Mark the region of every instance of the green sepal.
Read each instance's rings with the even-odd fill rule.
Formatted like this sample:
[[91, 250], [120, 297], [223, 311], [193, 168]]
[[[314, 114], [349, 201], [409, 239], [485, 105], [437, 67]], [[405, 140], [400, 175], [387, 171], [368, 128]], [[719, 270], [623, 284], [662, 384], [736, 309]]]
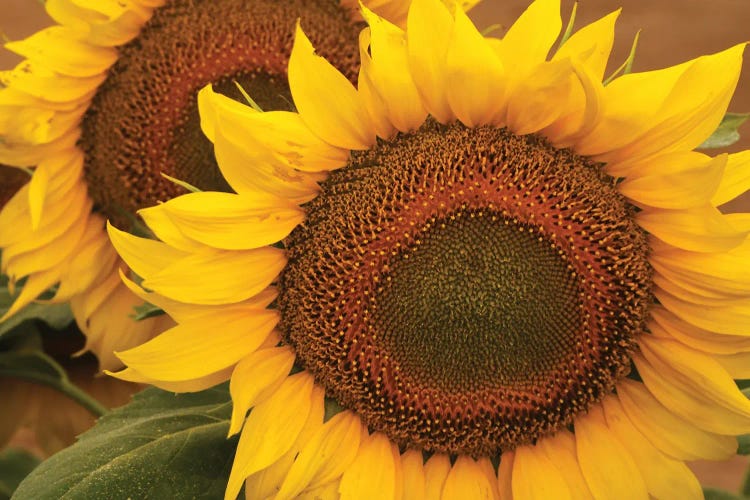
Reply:
[[750, 119], [750, 113], [726, 113], [720, 124], [710, 137], [697, 148], [702, 149], [711, 149], [727, 147], [739, 141], [740, 137], [738, 129], [741, 125]]
[[750, 455], [750, 434], [744, 434], [746, 435], [741, 435], [737, 437], [738, 444], [737, 455]]
[[238, 437], [226, 439], [231, 415], [231, 404], [227, 383], [205, 391], [178, 395], [151, 387], [135, 396], [132, 402], [102, 417], [93, 428], [81, 435], [77, 443], [46, 460], [21, 483], [14, 496], [16, 500], [37, 500], [67, 498], [105, 498], [109, 499], [144, 498], [222, 498], [234, 457]]
[[139, 321], [154, 317], [160, 316], [165, 314], [165, 311], [157, 306], [154, 305], [144, 301], [144, 304], [137, 306], [133, 307], [135, 313], [129, 316], [135, 320], [135, 321]]

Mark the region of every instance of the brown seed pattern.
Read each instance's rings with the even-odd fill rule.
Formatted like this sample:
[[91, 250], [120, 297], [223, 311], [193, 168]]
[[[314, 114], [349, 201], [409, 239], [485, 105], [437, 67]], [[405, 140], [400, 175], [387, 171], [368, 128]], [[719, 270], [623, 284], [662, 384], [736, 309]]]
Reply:
[[632, 220], [632, 210], [597, 166], [566, 150], [557, 150], [535, 136], [518, 137], [497, 127], [467, 128], [459, 124], [444, 126], [430, 121], [414, 134], [403, 134], [368, 151], [354, 154], [348, 166], [333, 173], [322, 185], [321, 194], [307, 205], [308, 219], [286, 240], [290, 262], [280, 278], [281, 329], [302, 363], [338, 402], [359, 414], [372, 429], [382, 431], [403, 447], [490, 457], [556, 431], [613, 389], [616, 381], [628, 373], [636, 336], [642, 332], [651, 294], [646, 235]]
[[352, 21], [349, 11], [330, 0], [173, 0], [157, 10], [136, 39], [120, 49], [120, 57], [97, 94], [83, 122], [82, 146], [86, 154], [85, 173], [91, 193], [99, 209], [123, 226], [128, 221], [123, 215], [182, 194], [184, 190], [160, 176], [161, 171], [205, 190], [230, 190], [216, 166], [211, 143], [202, 135], [195, 96], [198, 90], [209, 83], [215, 84], [216, 90], [244, 102], [234, 83], [238, 81], [264, 110], [287, 110], [293, 108], [286, 78], [286, 68], [293, 41], [294, 27], [298, 18], [320, 53], [354, 81], [358, 70], [357, 38], [362, 25]]

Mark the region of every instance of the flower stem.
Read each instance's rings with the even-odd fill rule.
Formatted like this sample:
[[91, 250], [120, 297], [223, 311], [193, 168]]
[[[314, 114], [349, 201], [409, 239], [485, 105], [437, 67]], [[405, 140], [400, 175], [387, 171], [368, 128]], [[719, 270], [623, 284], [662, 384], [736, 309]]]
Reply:
[[2, 375], [18, 378], [50, 387], [60, 392], [76, 402], [85, 408], [96, 417], [101, 417], [107, 413], [108, 409], [87, 393], [67, 380], [46, 376], [45, 374], [18, 370], [20, 371], [4, 371]]

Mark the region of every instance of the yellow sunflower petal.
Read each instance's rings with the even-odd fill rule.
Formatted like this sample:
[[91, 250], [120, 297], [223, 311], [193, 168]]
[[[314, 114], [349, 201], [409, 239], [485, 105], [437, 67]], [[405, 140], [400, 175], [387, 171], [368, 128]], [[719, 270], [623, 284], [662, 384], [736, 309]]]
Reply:
[[324, 180], [324, 174], [312, 174], [298, 171], [266, 154], [249, 158], [246, 153], [247, 144], [237, 145], [227, 138], [223, 129], [218, 129], [214, 139], [214, 148], [217, 162], [223, 175], [234, 190], [241, 194], [246, 191], [255, 192], [261, 190], [276, 196], [285, 198], [296, 203], [304, 203], [315, 197], [319, 191], [319, 187], [316, 181]]
[[408, 68], [408, 57], [405, 34], [401, 29], [363, 7], [362, 12], [370, 27], [370, 38], [360, 36], [360, 51], [362, 63], [362, 71], [381, 100], [382, 110], [391, 126], [403, 133], [418, 128], [425, 120], [427, 112], [422, 104], [418, 91]]
[[[68, 228], [75, 225], [79, 216], [88, 214], [91, 202], [87, 195], [86, 185], [74, 179], [72, 185], [63, 186], [55, 185], [64, 176], [58, 175], [48, 178], [47, 194], [42, 201], [43, 207], [37, 208], [40, 219], [36, 227], [32, 228], [32, 212], [34, 208], [30, 203], [30, 199], [35, 196], [32, 192], [33, 187], [30, 183], [22, 187], [0, 213], [0, 245], [4, 247], [16, 247], [17, 249], [7, 253], [13, 253], [40, 246], [32, 240], [47, 242], [59, 236]], [[37, 204], [40, 200], [34, 198], [33, 203]]]
[[[195, 319], [189, 323], [174, 327], [142, 345], [116, 354], [125, 364], [147, 377], [167, 381], [177, 381], [194, 379], [235, 365], [238, 361], [256, 350], [271, 332], [278, 321], [277, 311], [237, 308], [233, 310], [228, 310], [219, 315], [209, 315]], [[206, 336], [206, 331], [213, 331], [211, 336]]]
[[277, 499], [293, 499], [304, 490], [320, 486], [340, 477], [354, 460], [358, 450], [363, 427], [358, 416], [348, 411], [343, 411], [334, 416], [320, 428], [319, 432], [313, 435], [308, 443], [302, 448], [285, 478], [277, 495]]
[[444, 484], [441, 499], [444, 500], [460, 500], [468, 498], [485, 499], [491, 500], [498, 497], [496, 481], [490, 482], [477, 461], [465, 455], [459, 455], [447, 476]]
[[718, 187], [711, 199], [711, 203], [717, 206], [727, 202], [746, 192], [750, 187], [750, 151], [744, 151], [738, 153], [729, 155], [724, 174]]
[[721, 305], [705, 304], [698, 308], [694, 302], [687, 301], [661, 288], [654, 289], [654, 294], [664, 308], [690, 324], [709, 331], [728, 335], [747, 336], [750, 331], [750, 308], [745, 300], [734, 301], [720, 300]]
[[732, 48], [716, 54], [699, 58], [683, 73], [653, 119], [656, 125], [651, 127], [646, 133], [631, 144], [612, 153], [600, 156], [603, 161], [615, 161], [621, 158], [629, 158], [673, 151], [689, 151], [701, 144], [716, 129], [723, 118], [739, 78], [745, 44], [739, 44]]
[[750, 353], [746, 352], [738, 352], [740, 353], [728, 354], [713, 354], [712, 358], [716, 360], [727, 372], [734, 379], [746, 379], [750, 378]]
[[[286, 257], [284, 251], [273, 247], [263, 247], [258, 249], [239, 251], [207, 251], [184, 257], [145, 277], [141, 286], [178, 301], [206, 305], [212, 305], [236, 303], [255, 296], [269, 286], [286, 264]], [[239, 268], [244, 272], [236, 272]]]
[[106, 374], [122, 380], [138, 383], [153, 385], [167, 391], [179, 393], [188, 392], [198, 392], [208, 389], [226, 381], [231, 379], [232, 367], [195, 379], [175, 382], [152, 379], [144, 376], [132, 368], [127, 368], [118, 372], [112, 372], [105, 369]]
[[17, 144], [40, 145], [47, 144], [59, 139], [75, 129], [78, 125], [89, 104], [85, 103], [69, 110], [59, 111], [43, 108], [15, 106], [6, 106], [0, 107], [0, 134], [6, 144], [12, 145]]
[[698, 309], [702, 307], [709, 308], [723, 307], [735, 305], [743, 306], [743, 293], [739, 296], [720, 290], [713, 290], [709, 287], [703, 286], [697, 287], [692, 285], [687, 281], [679, 279], [672, 279], [661, 272], [660, 267], [656, 264], [651, 265], [655, 271], [652, 277], [652, 281], [655, 286], [655, 294], [663, 295], [668, 295], [683, 302], [691, 304], [691, 307]]
[[[120, 277], [123, 282], [133, 293], [144, 301], [152, 304], [162, 309], [179, 323], [187, 322], [196, 317], [204, 316], [208, 314], [219, 314], [227, 308], [226, 304], [216, 305], [200, 305], [176, 301], [153, 292], [148, 292], [144, 290], [127, 277], [121, 269]], [[269, 306], [278, 295], [278, 291], [273, 287], [268, 287], [258, 294], [251, 298], [242, 302], [243, 306], [251, 307], [259, 309], [263, 309]]]
[[25, 60], [10, 71], [0, 71], [0, 82], [6, 86], [21, 89], [25, 92], [35, 97], [53, 102], [67, 102], [81, 100], [91, 95], [106, 78], [106, 74], [98, 74], [87, 77], [75, 77], [61, 75], [33, 61]]
[[652, 445], [649, 440], [635, 428], [623, 410], [619, 400], [613, 395], [604, 399], [603, 404], [607, 425], [616, 438], [627, 450], [634, 459], [647, 487], [649, 494], [654, 498], [703, 499], [703, 494], [700, 484], [688, 467], [681, 461], [668, 457]]
[[575, 418], [575, 432], [577, 453], [583, 475], [594, 497], [612, 499], [648, 499], [648, 494], [643, 479], [633, 459], [627, 451], [612, 434], [607, 427], [601, 407], [595, 406], [590, 409], [588, 414]]
[[339, 485], [338, 481], [332, 481], [325, 485], [306, 490], [298, 496], [297, 495], [296, 500], [339, 500], [340, 496], [338, 490]]
[[60, 26], [53, 26], [42, 30], [21, 41], [10, 42], [5, 45], [7, 49], [15, 53], [61, 74], [76, 77], [90, 77], [102, 74], [117, 60], [117, 51], [111, 48], [96, 46], [79, 41], [74, 31], [66, 27]]
[[356, 90], [347, 79], [326, 60], [315, 54], [313, 46], [298, 23], [295, 36], [295, 40], [288, 66], [288, 76], [290, 88], [295, 104], [302, 119], [312, 132], [327, 142], [338, 147], [356, 150], [366, 149], [375, 143], [375, 131], [368, 113]]
[[528, 78], [516, 85], [513, 90], [513, 95], [509, 100], [507, 112], [507, 125], [516, 135], [523, 135], [539, 131], [551, 124], [567, 109], [575, 78], [571, 59], [539, 64], [534, 68]]
[[571, 64], [575, 77], [570, 77], [572, 82], [569, 93], [559, 116], [550, 124], [539, 132], [548, 139], [558, 148], [569, 147], [580, 137], [587, 134], [597, 125], [601, 118], [603, 110], [603, 86], [590, 69], [573, 58]]
[[106, 301], [121, 285], [121, 283], [118, 272], [110, 272], [104, 280], [98, 283], [84, 294], [76, 296], [72, 298], [70, 304], [77, 322], [82, 331], [86, 332], [90, 324], [90, 320], [97, 311]]
[[498, 489], [500, 500], [513, 500], [512, 483], [512, 474], [514, 458], [514, 451], [503, 452], [501, 456], [500, 463], [498, 469]]
[[79, 127], [74, 127], [62, 136], [50, 142], [42, 144], [30, 144], [26, 143], [18, 144], [0, 142], [0, 164], [19, 167], [25, 167], [37, 165], [43, 161], [64, 151], [70, 150], [75, 146], [81, 135], [81, 131]]
[[425, 492], [426, 488], [425, 481], [424, 461], [422, 451], [409, 448], [402, 456], [403, 499], [408, 500], [422, 500], [426, 499]]
[[[106, 235], [102, 230], [104, 226], [104, 220], [96, 214], [92, 214], [88, 219], [85, 231], [77, 248], [69, 260], [65, 270], [61, 275], [61, 283], [55, 295], [55, 301], [68, 301], [76, 295], [83, 293], [97, 283], [101, 282], [111, 273], [119, 260]], [[96, 262], [97, 266], [92, 266], [91, 262]]]
[[451, 468], [450, 458], [446, 455], [436, 453], [429, 458], [424, 465], [424, 473], [426, 489], [425, 494], [425, 499], [441, 498], [444, 485]]
[[[93, 203], [86, 195], [84, 188], [71, 194], [68, 208], [62, 203], [57, 206], [47, 207], [54, 216], [43, 224], [35, 232], [28, 234], [23, 240], [5, 248], [3, 254], [3, 266], [7, 274], [18, 277], [24, 276], [43, 269], [47, 269], [58, 265], [71, 256], [77, 247], [85, 231], [89, 214]], [[66, 214], [65, 209], [71, 210]]]
[[737, 435], [750, 432], [750, 401], [737, 387], [733, 380], [720, 364], [708, 356], [675, 341], [644, 335], [639, 340], [640, 349], [647, 363], [639, 356], [633, 358], [647, 388], [666, 406], [673, 408], [700, 427], [713, 432], [730, 435]]
[[613, 164], [604, 165], [604, 171], [608, 174], [614, 177], [635, 178], [658, 175], [674, 175], [699, 168], [702, 168], [712, 161], [711, 157], [705, 154], [694, 151], [679, 151], [666, 153], [645, 158], [635, 158], [631, 160], [626, 160]]
[[314, 380], [307, 372], [301, 372], [287, 378], [270, 398], [256, 406], [248, 417], [240, 438], [225, 494], [225, 500], [235, 500], [246, 478], [252, 474], [269, 466], [285, 454], [293, 445], [306, 422], [311, 411]]
[[29, 185], [29, 205], [32, 229], [38, 229], [40, 223], [49, 181], [50, 177], [50, 171], [42, 165], [35, 169]]
[[370, 44], [371, 40], [371, 28], [365, 28], [360, 33], [359, 39], [360, 61], [360, 68], [357, 85], [359, 94], [373, 122], [373, 126], [378, 137], [385, 138], [390, 138], [397, 132], [388, 115], [388, 104], [383, 96], [378, 89], [373, 68], [373, 62], [370, 54], [371, 50]]
[[[45, 4], [45, 10], [57, 23], [70, 28], [78, 32], [81, 39], [91, 44], [107, 47], [123, 45], [137, 36], [144, 22], [150, 17], [149, 12], [136, 2], [120, 4], [120, 10], [107, 9], [106, 4], [112, 4], [111, 0], [100, 2], [96, 5], [90, 2], [83, 2], [79, 0], [48, 0]], [[164, 1], [158, 0], [154, 4], [162, 5]]]
[[496, 121], [501, 110], [505, 105], [504, 97], [505, 89], [504, 68], [500, 59], [471, 21], [458, 6], [455, 11], [455, 18], [446, 56], [444, 74], [445, 95], [453, 113], [461, 122], [470, 127], [487, 124]]
[[198, 95], [198, 103], [201, 120], [201, 128], [208, 138], [213, 141], [218, 133], [223, 134], [225, 139], [233, 144], [249, 161], [257, 157], [266, 158], [270, 155], [277, 161], [290, 168], [316, 172], [338, 168], [345, 165], [349, 155], [349, 150], [336, 147], [319, 138], [305, 123], [299, 114], [281, 111], [259, 112], [250, 107], [215, 92], [210, 85], [203, 88]]
[[[250, 475], [245, 482], [245, 498], [250, 499], [258, 498], [263, 499], [273, 498], [277, 494], [293, 463], [299, 450], [297, 448], [295, 443], [289, 450], [271, 465], [261, 470]], [[297, 440], [298, 443], [305, 432], [304, 427]]]
[[161, 242], [145, 238], [139, 238], [116, 228], [107, 222], [107, 230], [110, 238], [118, 253], [133, 271], [141, 277], [146, 277], [154, 275], [175, 261], [184, 258], [187, 254], [182, 251], [173, 248]]
[[[620, 92], [608, 94], [607, 104], [613, 103], [615, 107], [603, 123], [603, 128], [595, 130], [592, 134], [595, 138], [585, 146], [579, 144], [578, 149], [582, 154], [597, 154], [596, 159], [611, 162], [673, 151], [688, 151], [699, 145], [716, 129], [724, 114], [739, 77], [744, 43], [727, 50], [710, 56], [704, 56], [684, 65], [653, 73], [664, 77], [642, 81], [638, 89], [631, 84], [638, 82], [638, 77], [624, 76], [614, 81], [607, 88], [614, 86], [618, 80], [624, 80], [621, 91], [627, 87], [632, 93], [628, 95]], [[602, 143], [605, 129], [607, 136], [615, 140], [607, 145]], [[651, 96], [645, 96], [645, 92], [656, 90]], [[648, 112], [647, 105], [652, 105], [654, 111]], [[614, 103], [619, 98], [625, 102]], [[592, 146], [598, 140], [600, 146]], [[652, 90], [652, 84], [658, 88]]]
[[666, 209], [681, 209], [701, 207], [710, 203], [712, 196], [722, 179], [728, 155], [720, 155], [701, 164], [692, 169], [673, 174], [656, 171], [653, 175], [648, 175], [640, 177], [627, 178], [617, 185], [618, 190], [637, 204]]
[[261, 349], [250, 354], [239, 361], [234, 368], [230, 382], [230, 392], [232, 399], [232, 413], [229, 436], [233, 435], [239, 432], [244, 422], [247, 411], [253, 406], [275, 391], [289, 373], [294, 362], [294, 354], [288, 346], [281, 346], [268, 349]]
[[596, 155], [617, 149], [631, 142], [644, 133], [653, 122], [655, 113], [662, 105], [680, 77], [692, 63], [688, 62], [667, 68], [653, 71], [626, 74], [614, 80], [604, 88], [603, 97], [606, 103], [604, 114], [600, 123], [588, 134], [580, 138], [576, 143], [575, 148], [578, 153], [585, 155]]
[[684, 321], [665, 309], [661, 305], [651, 309], [651, 320], [648, 325], [649, 330], [657, 336], [665, 336], [679, 341], [691, 347], [711, 353], [724, 354], [732, 354], [742, 352], [750, 352], [750, 336], [740, 336], [721, 334], [705, 330]]
[[161, 208], [162, 204], [139, 210], [137, 213], [148, 227], [156, 238], [177, 250], [188, 253], [197, 253], [207, 250], [208, 246], [186, 236], [177, 225], [166, 211]]
[[748, 231], [736, 227], [722, 214], [716, 209], [708, 204], [701, 207], [680, 210], [650, 209], [639, 212], [635, 218], [639, 225], [652, 234], [667, 243], [681, 249], [699, 252], [723, 252], [740, 245], [748, 235]]
[[601, 81], [603, 77], [614, 41], [615, 25], [616, 21], [622, 9], [618, 9], [604, 17], [582, 28], [570, 36], [554, 55], [551, 61], [562, 60], [569, 57], [580, 61], [590, 70], [597, 80]]
[[[0, 211], [0, 245], [5, 246], [22, 241], [35, 231], [59, 225], [59, 220], [70, 220], [70, 213], [76, 210], [75, 205], [85, 203], [86, 197], [84, 193], [87, 188], [80, 179], [83, 167], [83, 155], [78, 150], [64, 150], [56, 153], [39, 164], [30, 183], [24, 185]], [[37, 172], [40, 177], [34, 181]]]
[[248, 476], [245, 482], [245, 490], [246, 498], [270, 498], [278, 493], [284, 480], [288, 474], [299, 452], [324, 425], [323, 421], [325, 412], [324, 391], [321, 387], [314, 385], [312, 390], [310, 411], [307, 419], [300, 430], [296, 439], [290, 448], [270, 465]]
[[519, 446], [515, 451], [512, 476], [512, 485], [513, 497], [519, 499], [542, 500], [552, 498], [561, 499], [571, 499], [571, 493], [565, 479], [552, 461], [536, 446]]
[[438, 0], [412, 0], [407, 21], [407, 45], [410, 71], [421, 95], [423, 104], [427, 111], [441, 123], [447, 123], [455, 118], [446, 96], [446, 85], [444, 81], [446, 57], [450, 41], [448, 34], [452, 33], [454, 21], [450, 13], [443, 3]]
[[[174, 198], [160, 205], [146, 210], [165, 212], [182, 234], [189, 238], [214, 248], [233, 250], [240, 250], [257, 248], [278, 242], [288, 235], [304, 218], [304, 211], [294, 204], [272, 195], [261, 192], [245, 192], [239, 195], [215, 192], [196, 192]], [[157, 229], [150, 223], [151, 229]]]
[[[122, 364], [113, 352], [129, 348], [134, 345], [142, 344], [152, 338], [155, 332], [165, 330], [173, 325], [171, 319], [166, 316], [161, 316], [133, 322], [130, 317], [133, 313], [133, 308], [141, 302], [123, 285], [117, 281], [117, 286], [107, 295], [103, 299], [97, 307], [83, 318], [77, 318], [78, 323], [87, 340], [85, 350], [91, 350], [98, 357], [100, 369], [118, 369]], [[71, 308], [75, 310], [73, 303], [77, 299], [74, 297], [71, 302]], [[113, 272], [113, 278], [118, 278]], [[85, 318], [85, 325], [81, 320]]]
[[509, 29], [503, 38], [500, 46], [503, 63], [509, 77], [519, 80], [536, 65], [545, 61], [548, 54], [562, 27], [562, 21], [560, 15], [560, 0], [535, 0]]
[[567, 485], [570, 492], [571, 498], [578, 500], [593, 499], [592, 495], [580, 469], [576, 452], [575, 438], [571, 432], [566, 429], [562, 429], [552, 436], [541, 439], [537, 442], [537, 446], [556, 467]]
[[652, 255], [649, 260], [659, 273], [677, 283], [683, 283], [688, 286], [709, 290], [714, 290], [744, 296], [750, 293], [750, 269], [744, 265], [750, 258], [750, 241], [745, 240], [741, 245], [724, 252], [708, 253], [687, 251], [675, 248], [658, 241], [651, 242]]
[[20, 293], [14, 300], [12, 305], [0, 319], [0, 323], [12, 316], [35, 300], [40, 295], [59, 281], [60, 273], [59, 269], [53, 268], [38, 272], [33, 274], [27, 279]]
[[383, 498], [394, 498], [396, 489], [396, 467], [390, 441], [384, 434], [377, 432], [370, 435], [363, 431], [358, 451], [355, 459], [342, 475], [339, 490], [342, 500], [377, 500]]

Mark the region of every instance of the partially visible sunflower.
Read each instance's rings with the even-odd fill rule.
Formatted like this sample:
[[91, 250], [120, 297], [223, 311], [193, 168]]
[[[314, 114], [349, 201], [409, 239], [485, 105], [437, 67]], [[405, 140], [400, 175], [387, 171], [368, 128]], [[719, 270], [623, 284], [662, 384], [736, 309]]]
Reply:
[[160, 242], [109, 229], [114, 246], [143, 282], [125, 281], [137, 294], [169, 311], [179, 325], [137, 348], [117, 354], [128, 367], [116, 376], [177, 391], [194, 391], [228, 379], [234, 406], [230, 434], [242, 432], [225, 497], [234, 499], [246, 481], [247, 498], [442, 498], [446, 499], [701, 498], [701, 487], [684, 462], [697, 459], [722, 460], [736, 453], [736, 436], [750, 431], [750, 403], [732, 379], [750, 377], [750, 238], [750, 213], [724, 215], [715, 208], [750, 187], [750, 152], [712, 157], [693, 151], [719, 124], [738, 79], [744, 45], [659, 71], [623, 75], [602, 84], [619, 10], [577, 31], [547, 58], [561, 28], [559, 0], [536, 0], [500, 40], [484, 38], [460, 9], [449, 10], [436, 0], [414, 0], [404, 30], [365, 10], [369, 27], [361, 32], [358, 89], [319, 55], [300, 27], [287, 70], [296, 112], [259, 112], [206, 88], [199, 95], [201, 124], [215, 146], [218, 165], [235, 193], [204, 192], [188, 194], [140, 212]]
[[[104, 369], [119, 365], [112, 351], [140, 344], [171, 323], [164, 317], [132, 321], [133, 308], [141, 302], [122, 285], [117, 274], [121, 264], [102, 229], [107, 218], [129, 229], [134, 211], [185, 191], [160, 175], [164, 173], [205, 189], [228, 189], [214, 162], [211, 144], [201, 135], [195, 99], [198, 90], [210, 82], [227, 95], [242, 99], [238, 83], [265, 109], [289, 109], [292, 105], [285, 77], [295, 20], [301, 17], [320, 49], [348, 78], [357, 78], [357, 35], [362, 26], [351, 1], [321, 0], [47, 0], [44, 7], [57, 24], [24, 39], [6, 44], [8, 49], [28, 59], [0, 76], [0, 164], [34, 168], [33, 178], [0, 212], [0, 247], [3, 251], [1, 270], [15, 281], [28, 278], [14, 304], [0, 321], [16, 313], [52, 286], [58, 285], [55, 302], [70, 302], [78, 323], [87, 336], [86, 348], [96, 352]], [[397, 22], [404, 19], [409, 0], [375, 0], [366, 3]]]

